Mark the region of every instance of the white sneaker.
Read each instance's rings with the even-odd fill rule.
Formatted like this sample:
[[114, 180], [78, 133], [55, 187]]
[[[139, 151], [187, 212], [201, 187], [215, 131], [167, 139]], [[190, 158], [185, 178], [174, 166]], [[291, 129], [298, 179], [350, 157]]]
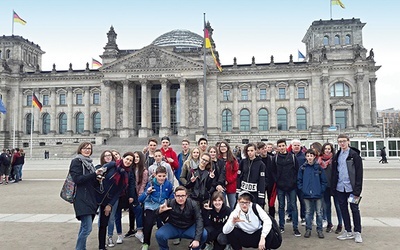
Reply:
[[180, 238], [176, 238], [178, 239], [174, 239], [173, 242], [174, 245], [179, 245], [181, 240]]
[[108, 236], [107, 241], [108, 248], [109, 247], [114, 247], [115, 245], [113, 241], [112, 236]]
[[[342, 234], [337, 237], [338, 240], [345, 240], [354, 239], [355, 237], [353, 233], [351, 232], [347, 232], [345, 229]], [[361, 238], [361, 235], [360, 236]]]
[[362, 243], [362, 239], [361, 234], [360, 232], [356, 232], [354, 233], [355, 237], [355, 242], [358, 243]]
[[123, 236], [122, 235], [118, 235], [118, 237], [116, 241], [117, 244], [122, 244], [123, 242]]
[[144, 242], [144, 235], [145, 234], [141, 233], [138, 232], [133, 235], [142, 243]]
[[142, 250], [148, 250], [149, 249], [149, 245], [147, 244], [143, 244], [142, 246]]
[[326, 228], [327, 226], [328, 225], [327, 220], [323, 220], [323, 228]]

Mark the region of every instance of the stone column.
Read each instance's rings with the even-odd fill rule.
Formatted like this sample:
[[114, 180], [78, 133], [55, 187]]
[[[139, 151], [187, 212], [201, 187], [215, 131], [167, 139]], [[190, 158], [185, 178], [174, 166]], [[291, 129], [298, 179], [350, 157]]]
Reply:
[[233, 133], [241, 131], [239, 129], [239, 102], [238, 100], [239, 96], [238, 87], [239, 83], [237, 82], [233, 82], [232, 85], [232, 92], [231, 96], [233, 97], [233, 101], [232, 120], [232, 127], [233, 125], [232, 131]]
[[372, 126], [376, 126], [377, 124], [377, 115], [376, 98], [376, 84], [377, 78], [370, 78], [369, 80], [370, 84], [371, 102], [371, 111], [370, 115], [372, 124]]
[[365, 125], [365, 113], [364, 104], [366, 100], [364, 100], [364, 88], [363, 83], [364, 75], [359, 74], [355, 76], [355, 80], [357, 85], [358, 90], [357, 90], [359, 97], [356, 102], [358, 106], [358, 116], [359, 120], [357, 126], [364, 125]]
[[204, 99], [203, 84], [204, 80], [203, 78], [199, 78], [197, 79], [198, 87], [198, 98], [199, 106], [198, 113], [199, 117], [198, 122], [198, 127], [200, 133], [200, 131], [203, 132], [204, 130]]
[[258, 131], [258, 124], [257, 120], [258, 116], [257, 101], [257, 82], [253, 81], [249, 84], [251, 84], [251, 104], [250, 121], [251, 132], [254, 133]]
[[[5, 88], [1, 88], [0, 90], [2, 98], [2, 100], [3, 104], [7, 111], [7, 115], [10, 116], [12, 113], [10, 108], [7, 104], [8, 98], [7, 99], [8, 94], [8, 90]], [[0, 114], [0, 122], [1, 124], [0, 131], [3, 135], [4, 132], [5, 134], [7, 130], [8, 131], [6, 123], [7, 123], [6, 116], [6, 114]], [[17, 117], [15, 116], [14, 116], [13, 119]], [[12, 131], [10, 130], [9, 130], [10, 132]], [[9, 120], [11, 120], [10, 118]]]
[[330, 120], [331, 115], [330, 104], [330, 97], [329, 80], [329, 76], [322, 76], [321, 79], [321, 83], [323, 91], [323, 123], [322, 125], [330, 126], [331, 125], [336, 125], [334, 120]]
[[85, 106], [84, 109], [84, 128], [83, 135], [88, 135], [90, 134], [92, 121], [90, 113], [90, 91], [89, 87], [84, 87], [83, 90], [84, 90], [84, 94], [83, 98], [84, 98], [83, 102]]
[[170, 109], [171, 111], [170, 98], [170, 85], [167, 79], [161, 79], [161, 83], [162, 101], [162, 112], [161, 127], [159, 132], [159, 136], [170, 135], [171, 131], [171, 114]]
[[289, 123], [288, 130], [293, 131], [295, 131], [297, 128], [296, 112], [295, 97], [295, 82], [292, 80], [290, 80], [289, 83], [289, 107], [288, 118]]
[[188, 109], [188, 104], [186, 99], [187, 97], [186, 85], [187, 81], [185, 78], [181, 78], [179, 79], [178, 79], [180, 86], [180, 122], [179, 120], [180, 126], [178, 131], [178, 135], [184, 137], [186, 137], [188, 134], [187, 113]]
[[149, 93], [148, 88], [148, 83], [147, 79], [142, 79], [140, 80], [141, 88], [141, 126], [139, 129], [138, 137], [142, 138], [146, 138], [151, 135], [150, 130], [148, 126], [149, 122], [148, 121], [148, 114], [150, 110], [148, 109], [151, 108], [148, 104], [149, 95], [147, 94]]
[[270, 89], [270, 105], [269, 118], [270, 128], [271, 132], [276, 132], [277, 130], [277, 117], [276, 102], [275, 104], [277, 94], [276, 91], [276, 83], [277, 82], [273, 81], [269, 83]]
[[71, 87], [67, 87], [67, 129], [66, 134], [70, 136], [73, 134], [73, 120], [74, 122], [73, 111], [74, 100], [73, 95], [73, 88]]
[[122, 123], [123, 127], [120, 133], [120, 137], [123, 138], [127, 138], [130, 136], [129, 123], [130, 116], [132, 116], [132, 111], [129, 107], [129, 80], [124, 80], [123, 82], [122, 80], [123, 88], [123, 108], [122, 110], [123, 114], [122, 119], [123, 119]]
[[353, 92], [351, 92], [351, 94], [353, 101], [354, 109], [353, 107], [351, 116], [350, 114], [348, 115], [349, 121], [352, 117], [352, 127], [354, 127], [360, 123], [359, 121], [359, 117], [358, 112], [359, 114], [359, 109], [358, 105], [359, 105], [358, 101], [360, 97], [360, 95], [358, 93], [357, 89]]
[[53, 87], [49, 89], [50, 91], [50, 97], [49, 95], [50, 101], [50, 108], [51, 106], [50, 113], [51, 120], [50, 123], [50, 135], [54, 135], [53, 136], [57, 133], [56, 123], [57, 125], [57, 121], [56, 106], [57, 108], [56, 99], [57, 95], [56, 90], [57, 89]]
[[110, 88], [112, 84], [111, 81], [107, 80], [103, 80], [101, 87], [101, 134], [108, 135], [110, 135]]
[[[34, 105], [33, 110], [33, 117], [34, 121], [33, 132], [35, 134], [41, 134], [40, 128], [41, 114], [40, 110], [36, 107]], [[33, 94], [34, 92], [36, 96], [40, 101], [40, 96], [39, 89], [33, 89]]]

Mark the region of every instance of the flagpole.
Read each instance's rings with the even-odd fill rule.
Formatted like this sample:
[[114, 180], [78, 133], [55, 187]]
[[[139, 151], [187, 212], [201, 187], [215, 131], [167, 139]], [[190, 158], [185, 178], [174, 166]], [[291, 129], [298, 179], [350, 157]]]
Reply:
[[12, 110], [14, 110], [13, 115], [13, 148], [17, 147], [16, 146], [15, 144], [16, 140], [15, 135], [16, 137], [16, 130], [15, 132], [16, 126], [16, 115], [15, 108]]
[[13, 8], [12, 19], [12, 35], [14, 35], [14, 10]]
[[33, 100], [34, 92], [32, 92], [32, 96], [31, 111], [31, 128], [30, 143], [30, 157], [32, 160], [32, 153], [33, 145], [32, 147], [33, 139], [33, 117], [34, 119], [33, 111], [34, 113], [33, 106]]
[[[206, 50], [205, 37], [204, 40], [204, 55], [203, 74], [203, 98], [204, 116], [204, 123], [203, 121], [204, 129], [203, 135], [206, 139], [207, 137], [207, 109], [206, 86], [207, 88], [206, 77]], [[206, 13], [203, 13], [204, 17], [204, 29], [203, 33], [205, 34], [206, 24], [206, 17], [205, 19]]]
[[329, 0], [330, 6], [330, 19], [332, 19], [332, 0]]

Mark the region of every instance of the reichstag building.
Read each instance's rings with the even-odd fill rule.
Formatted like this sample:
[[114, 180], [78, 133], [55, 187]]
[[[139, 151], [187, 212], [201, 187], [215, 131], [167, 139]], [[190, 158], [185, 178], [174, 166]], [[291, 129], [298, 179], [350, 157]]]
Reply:
[[[68, 70], [58, 70], [54, 64], [52, 71], [43, 71], [40, 66], [44, 52], [40, 46], [20, 36], [0, 36], [1, 73], [0, 93], [8, 114], [0, 114], [0, 140], [6, 146], [16, 142], [18, 146], [27, 145], [32, 134], [34, 145], [45, 142], [48, 146], [58, 142], [66, 143], [89, 138], [100, 144], [111, 138], [146, 138], [152, 136], [176, 135], [194, 140], [206, 130], [211, 143], [226, 138], [232, 143], [240, 143], [244, 141], [275, 140], [282, 137], [316, 141], [331, 140], [340, 132], [349, 134], [352, 138], [379, 137], [382, 131], [377, 127], [376, 108], [376, 72], [381, 66], [376, 66], [372, 49], [363, 47], [362, 29], [366, 25], [357, 18], [336, 20], [321, 20], [312, 22], [302, 40], [306, 48], [305, 61], [293, 62], [293, 55], [288, 55], [288, 62], [274, 62], [273, 54], [262, 62], [256, 57], [248, 64], [237, 64], [234, 57], [231, 65], [222, 65], [222, 73], [216, 68], [210, 50], [206, 49], [206, 71], [204, 69], [204, 39], [202, 35], [185, 30], [174, 30], [158, 37], [149, 45], [141, 49], [118, 49], [116, 30], [112, 26], [107, 33], [108, 41], [100, 55], [103, 66], [98, 69], [74, 69], [72, 64]], [[42, 111], [32, 107], [32, 96], [34, 92], [43, 105]], [[211, 39], [214, 52], [218, 58], [217, 42]], [[206, 85], [202, 79], [206, 72]], [[211, 35], [213, 29], [208, 25]]]

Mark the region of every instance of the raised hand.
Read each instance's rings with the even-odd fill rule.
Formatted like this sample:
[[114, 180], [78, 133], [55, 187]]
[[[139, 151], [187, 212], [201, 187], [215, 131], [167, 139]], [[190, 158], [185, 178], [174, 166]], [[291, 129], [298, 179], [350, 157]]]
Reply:
[[196, 177], [193, 171], [192, 176], [190, 179], [191, 182], [195, 182], [198, 177], [197, 175]]
[[204, 209], [208, 210], [212, 210], [212, 206], [211, 208], [208, 202], [206, 202], [206, 204], [205, 202], [203, 206], [204, 208]]
[[147, 190], [147, 194], [150, 194], [155, 191], [155, 190], [151, 184]]
[[244, 222], [244, 220], [240, 219], [240, 215], [241, 211], [240, 209], [239, 212], [237, 216], [233, 217], [232, 221], [233, 221], [234, 224], [238, 222]]
[[215, 176], [215, 169], [209, 172], [209, 176], [210, 178], [214, 178]]
[[159, 213], [162, 213], [168, 210], [170, 210], [173, 208], [169, 207], [168, 208], [167, 201], [167, 200], [164, 201], [166, 202], [162, 204], [159, 208]]

